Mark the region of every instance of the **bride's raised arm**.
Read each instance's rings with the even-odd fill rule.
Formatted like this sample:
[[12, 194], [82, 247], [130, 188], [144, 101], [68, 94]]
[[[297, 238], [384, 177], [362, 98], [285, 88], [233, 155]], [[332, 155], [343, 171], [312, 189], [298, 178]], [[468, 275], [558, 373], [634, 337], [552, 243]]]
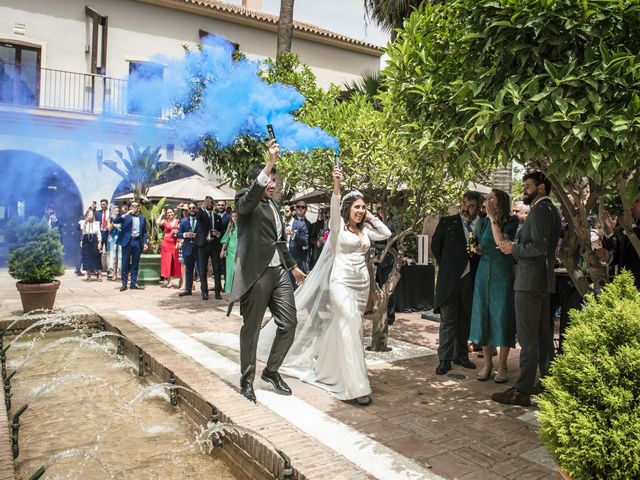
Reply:
[[333, 173], [333, 190], [330, 205], [330, 216], [329, 227], [330, 231], [329, 240], [331, 248], [335, 250], [339, 233], [343, 222], [340, 212], [340, 200], [341, 202], [340, 182], [342, 177], [341, 168], [335, 167]]

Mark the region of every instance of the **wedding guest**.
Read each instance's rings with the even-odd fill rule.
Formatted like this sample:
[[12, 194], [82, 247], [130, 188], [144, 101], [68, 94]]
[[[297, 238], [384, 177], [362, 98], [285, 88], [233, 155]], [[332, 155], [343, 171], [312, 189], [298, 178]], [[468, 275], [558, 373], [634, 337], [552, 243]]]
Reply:
[[503, 240], [498, 247], [502, 253], [513, 256], [516, 262], [514, 286], [516, 314], [516, 332], [521, 349], [519, 378], [514, 386], [502, 392], [496, 392], [491, 396], [492, 400], [500, 403], [530, 406], [530, 397], [536, 390], [536, 373], [539, 367], [541, 377], [547, 375], [553, 354], [553, 333], [550, 329], [549, 314], [549, 294], [555, 291], [555, 274], [554, 270], [556, 251], [561, 229], [561, 220], [558, 210], [550, 200], [551, 183], [540, 171], [524, 175], [524, 202], [531, 207], [527, 220], [514, 241]]
[[173, 208], [166, 209], [168, 210], [163, 209], [160, 214], [157, 220], [157, 225], [163, 230], [164, 234], [161, 246], [161, 277], [164, 277], [166, 281], [165, 287], [172, 287], [172, 278], [177, 278], [179, 282], [181, 278], [181, 268], [179, 260], [179, 253], [177, 248], [179, 220], [175, 217]]
[[518, 226], [518, 218], [509, 214], [510, 201], [508, 193], [494, 188], [486, 200], [487, 217], [479, 219], [477, 227], [477, 236], [481, 255], [475, 279], [470, 334], [470, 339], [474, 344], [482, 346], [484, 363], [477, 375], [479, 381], [488, 380], [493, 372], [493, 364], [492, 355], [494, 346], [500, 347], [499, 364], [494, 380], [497, 383], [504, 383], [507, 379], [507, 361], [510, 348], [515, 347], [515, 318], [513, 285], [515, 273], [513, 259], [496, 248], [503, 240], [514, 240]]
[[117, 279], [119, 269], [118, 264], [122, 256], [122, 251], [121, 247], [117, 245], [117, 240], [122, 225], [114, 223], [114, 219], [120, 214], [120, 208], [114, 205], [111, 209], [111, 214], [108, 220], [107, 228], [108, 232], [107, 265], [108, 279], [113, 280]]
[[478, 217], [483, 201], [482, 195], [475, 191], [468, 191], [463, 196], [459, 214], [441, 218], [432, 237], [432, 251], [439, 265], [434, 310], [441, 317], [438, 352], [439, 362], [436, 372], [437, 375], [445, 375], [452, 367], [452, 362], [465, 368], [476, 369], [475, 364], [469, 359], [467, 342], [469, 335], [474, 279], [479, 259], [477, 253], [475, 236]]
[[95, 275], [97, 280], [101, 282], [101, 252], [102, 246], [100, 226], [100, 222], [96, 221], [92, 210], [88, 210], [85, 215], [85, 218], [79, 222], [82, 235], [81, 245], [82, 259], [82, 267], [86, 272], [87, 276], [86, 281], [90, 280], [91, 275]]
[[227, 227], [227, 229], [221, 241], [222, 246], [221, 257], [225, 259], [226, 264], [225, 281], [225, 285], [224, 289], [227, 294], [230, 294], [232, 290], [234, 273], [234, 268], [237, 246], [237, 230], [236, 226], [237, 218], [237, 213], [234, 209], [231, 214], [231, 219]]

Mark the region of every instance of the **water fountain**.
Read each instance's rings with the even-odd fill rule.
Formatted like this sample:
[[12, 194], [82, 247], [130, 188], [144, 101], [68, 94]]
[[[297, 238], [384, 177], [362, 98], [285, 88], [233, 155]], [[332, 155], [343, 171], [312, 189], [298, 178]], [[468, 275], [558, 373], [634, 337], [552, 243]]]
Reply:
[[[206, 471], [210, 466], [202, 459], [212, 459], [225, 472], [217, 478], [243, 478], [240, 474], [222, 466], [218, 458], [233, 456], [235, 435], [249, 435], [274, 452], [281, 460], [278, 470], [280, 478], [293, 479], [293, 471], [289, 458], [264, 437], [248, 429], [220, 422], [218, 408], [197, 392], [182, 383], [172, 370], [162, 367], [162, 371], [157, 371], [157, 361], [149, 358], [143, 348], [133, 343], [116, 328], [106, 325], [111, 331], [87, 333], [87, 325], [69, 318], [70, 314], [66, 313], [57, 318], [41, 318], [37, 315], [24, 316], [16, 320], [0, 333], [0, 347], [4, 353], [3, 372], [7, 411], [11, 409], [11, 395], [20, 407], [12, 415], [13, 445], [14, 458], [20, 456], [18, 467], [22, 478], [40, 478], [48, 468], [79, 468], [83, 477], [91, 476], [83, 470], [100, 466], [101, 478], [121, 478], [122, 472], [137, 471], [133, 478], [145, 478], [138, 475], [139, 468], [148, 468], [149, 457], [164, 466], [163, 475], [167, 471], [182, 471], [177, 476], [164, 478], [186, 478], [184, 471], [202, 467]], [[143, 430], [133, 436], [139, 441], [146, 435], [154, 438], [152, 443], [169, 442], [178, 435], [161, 421], [176, 415], [189, 422], [190, 440], [184, 440], [187, 461], [172, 453], [170, 460], [156, 458], [158, 450], [146, 452], [142, 459], [143, 467], [128, 464], [115, 467], [109, 459], [109, 454], [114, 445], [121, 443], [121, 437], [114, 441], [111, 437], [121, 435], [122, 425], [135, 424]], [[124, 372], [130, 382], [136, 378], [133, 383], [149, 383], [149, 375], [160, 378], [164, 382], [142, 388], [130, 401], [122, 400], [132, 395], [127, 391], [121, 392], [121, 380], [106, 380], [95, 374], [64, 374], [52, 380], [52, 375], [34, 367], [42, 362], [63, 366], [64, 370], [77, 368], [72, 357], [78, 357], [79, 364], [91, 363], [87, 358], [88, 354], [101, 356], [98, 363], [114, 362], [122, 374], [124, 364], [130, 373]], [[63, 418], [84, 417], [104, 420], [108, 414], [110, 418], [102, 427], [95, 424], [91, 440], [85, 425], [74, 427], [73, 433], [82, 439], [79, 445], [64, 445], [65, 441], [52, 453], [47, 438], [44, 446], [36, 446], [36, 440], [43, 432], [34, 433], [33, 425], [53, 423], [51, 417]], [[51, 399], [53, 390], [58, 395], [81, 381], [89, 397], [102, 397], [108, 389], [112, 395], [103, 399], [103, 403], [111, 403], [116, 410], [96, 415], [85, 413], [84, 401], [73, 414], [58, 411], [65, 402], [53, 400], [54, 405], [39, 405]], [[192, 411], [198, 402], [198, 417], [206, 417], [208, 422], [197, 431], [191, 419], [187, 419], [183, 411]], [[149, 402], [154, 409], [162, 409], [149, 417], [160, 424], [148, 426], [147, 412], [138, 415], [135, 411], [141, 403], [147, 411]], [[45, 340], [43, 331], [60, 327], [70, 328], [72, 336], [57, 337], [60, 332], [49, 332]], [[48, 429], [56, 432], [56, 440], [63, 435], [58, 424]], [[69, 459], [78, 457], [82, 463], [71, 467], [67, 466]], [[24, 331], [35, 332], [39, 326], [41, 331], [28, 341]], [[198, 460], [193, 460], [194, 444], [198, 447]], [[55, 359], [64, 348], [64, 362]], [[189, 477], [207, 476], [207, 474], [189, 472]], [[189, 396], [195, 397], [198, 401], [181, 402]], [[35, 409], [33, 414], [24, 417], [26, 410]], [[16, 335], [10, 343], [6, 337], [11, 334]], [[7, 351], [11, 347], [11, 358], [7, 360]], [[17, 332], [14, 328], [21, 325], [24, 330]], [[167, 408], [157, 404], [158, 397]], [[30, 477], [24, 476], [27, 471], [34, 472]], [[150, 372], [148, 359], [155, 370]], [[174, 445], [164, 451], [175, 451]], [[165, 429], [171, 430], [170, 435], [166, 435]], [[100, 391], [91, 391], [99, 385]], [[19, 360], [18, 355], [27, 351]], [[275, 472], [266, 477], [274, 478]], [[31, 389], [30, 394], [23, 389]], [[7, 364], [10, 372], [7, 376]]]

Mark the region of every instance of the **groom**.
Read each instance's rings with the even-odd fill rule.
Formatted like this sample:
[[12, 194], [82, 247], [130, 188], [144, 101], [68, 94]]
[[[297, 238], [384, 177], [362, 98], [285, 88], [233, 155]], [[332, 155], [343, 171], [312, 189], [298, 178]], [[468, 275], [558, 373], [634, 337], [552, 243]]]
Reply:
[[241, 378], [241, 394], [254, 403], [256, 399], [253, 387], [256, 367], [256, 353], [261, 324], [268, 306], [278, 328], [266, 366], [260, 378], [272, 384], [278, 393], [290, 395], [292, 391], [277, 372], [293, 342], [297, 321], [293, 290], [288, 271], [292, 273], [298, 285], [304, 282], [305, 275], [297, 265], [288, 250], [284, 234], [284, 224], [278, 207], [272, 199], [275, 192], [275, 165], [279, 149], [274, 140], [269, 145], [269, 156], [267, 164], [256, 165], [247, 176], [250, 187], [238, 192], [235, 199], [238, 218], [237, 222], [238, 242], [233, 288], [228, 302], [233, 302], [239, 299], [243, 321], [240, 336]]

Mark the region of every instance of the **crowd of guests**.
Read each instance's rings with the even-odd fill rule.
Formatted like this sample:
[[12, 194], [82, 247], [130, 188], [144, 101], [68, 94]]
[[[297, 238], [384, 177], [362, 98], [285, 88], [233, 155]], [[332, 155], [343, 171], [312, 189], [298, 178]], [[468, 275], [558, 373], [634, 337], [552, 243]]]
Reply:
[[[237, 214], [224, 200], [216, 201], [208, 195], [199, 206], [198, 202], [180, 203], [174, 208], [163, 209], [155, 221], [161, 234], [160, 253], [160, 274], [163, 287], [183, 289], [178, 296], [192, 296], [194, 281], [199, 281], [202, 300], [208, 300], [209, 292], [213, 291], [216, 299], [221, 299], [222, 291], [230, 295], [233, 283], [235, 259], [238, 241]], [[121, 290], [132, 289], [145, 289], [137, 282], [140, 254], [149, 248], [149, 233], [146, 226], [147, 219], [141, 214], [138, 202], [125, 203], [119, 206], [109, 204], [108, 200], [102, 199], [98, 208], [96, 202], [87, 210], [84, 217], [78, 224], [81, 240], [81, 255], [76, 266], [76, 275], [86, 275], [87, 280], [95, 279], [102, 281], [104, 271], [109, 280], [122, 280]], [[319, 208], [316, 222], [310, 222], [307, 218], [307, 206], [305, 201], [292, 202], [284, 201], [281, 212], [284, 220], [287, 247], [305, 274], [311, 270], [328, 238], [330, 213], [329, 208]], [[47, 216], [50, 226], [56, 229], [58, 220], [51, 206]]]
[[[582, 300], [566, 274], [562, 275], [557, 259], [564, 222], [550, 198], [551, 185], [541, 172], [526, 174], [523, 180], [523, 201], [511, 205], [508, 193], [494, 188], [486, 199], [478, 192], [470, 191], [464, 194], [459, 214], [441, 218], [432, 239], [432, 251], [439, 265], [434, 310], [440, 314], [440, 324], [437, 375], [444, 375], [456, 365], [475, 370], [477, 365], [469, 359], [469, 343], [481, 352], [482, 364], [476, 379], [485, 382], [492, 377], [496, 383], [505, 383], [508, 379], [507, 358], [517, 339], [521, 349], [517, 379], [513, 387], [493, 394], [491, 399], [500, 403], [529, 406], [532, 394], [540, 393], [542, 386], [537, 378], [546, 376], [555, 353], [554, 332], [557, 307], [561, 306], [561, 333], [568, 322], [568, 310], [579, 307]], [[631, 270], [640, 289], [640, 260], [628, 237], [606, 212], [600, 227], [595, 220], [592, 229], [592, 247], [614, 275], [621, 267]], [[635, 231], [640, 234], [640, 193], [632, 207]], [[492, 360], [497, 353], [497, 366]]]

